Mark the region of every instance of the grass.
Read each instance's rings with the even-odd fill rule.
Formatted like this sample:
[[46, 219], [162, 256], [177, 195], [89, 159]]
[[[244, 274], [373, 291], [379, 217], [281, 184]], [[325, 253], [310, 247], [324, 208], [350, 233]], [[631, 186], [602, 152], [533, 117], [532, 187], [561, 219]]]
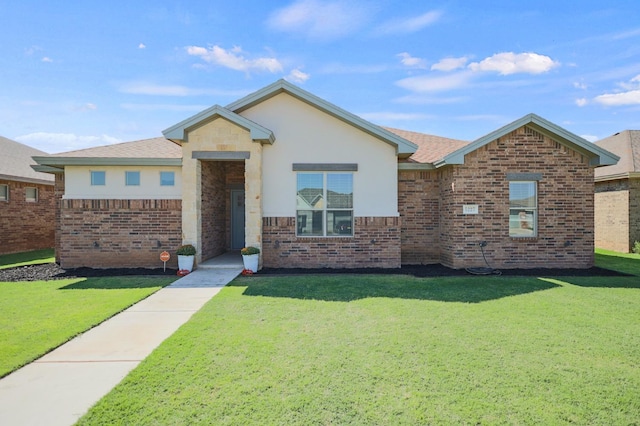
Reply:
[[20, 266], [35, 264], [51, 263], [55, 261], [54, 256], [54, 249], [43, 249], [34, 251], [17, 253], [13, 254], [0, 255], [0, 269], [10, 268]]
[[[640, 285], [638, 277], [472, 277], [418, 278], [407, 276], [330, 276], [262, 277], [240, 277], [220, 292], [79, 421], [81, 425], [122, 424], [215, 425], [404, 424], [637, 424], [640, 411], [640, 367]], [[639, 260], [598, 253], [598, 262], [615, 264], [628, 271], [637, 271]]]
[[[0, 378], [43, 355], [79, 334], [100, 323], [175, 280], [175, 277], [141, 277], [115, 277], [24, 282], [0, 282], [0, 349]], [[27, 254], [0, 256], [0, 263], [27, 264], [39, 262], [48, 255], [40, 251]]]

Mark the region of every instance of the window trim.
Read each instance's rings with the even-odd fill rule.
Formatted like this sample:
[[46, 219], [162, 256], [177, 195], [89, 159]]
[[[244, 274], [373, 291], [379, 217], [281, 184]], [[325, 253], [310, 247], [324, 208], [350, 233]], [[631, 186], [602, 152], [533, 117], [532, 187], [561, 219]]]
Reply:
[[0, 196], [0, 201], [7, 202], [9, 201], [9, 197], [10, 193], [9, 186], [8, 184], [0, 184], [0, 187], [4, 187], [5, 188], [5, 192], [3, 196], [1, 198]]
[[[305, 238], [353, 238], [355, 235], [355, 221], [353, 199], [354, 173], [350, 171], [337, 171], [324, 169], [323, 171], [317, 170], [308, 170], [296, 172], [296, 199], [298, 196], [297, 184], [299, 175], [322, 175], [322, 196], [325, 201], [323, 205], [322, 209], [317, 208], [303, 209], [299, 209], [296, 202], [295, 229], [296, 237]], [[328, 205], [327, 190], [328, 192], [328, 175], [347, 175], [351, 177], [351, 208], [330, 208]], [[307, 235], [299, 233], [299, 211], [322, 212], [322, 235]], [[351, 229], [349, 234], [328, 233], [328, 216], [329, 212], [342, 212], [340, 211], [351, 212]]]
[[[90, 186], [106, 186], [106, 171], [102, 170], [91, 170], [90, 173]], [[101, 183], [96, 183], [94, 179], [94, 177], [98, 175], [96, 174], [101, 174], [103, 178], [103, 182]]]
[[[175, 172], [173, 171], [160, 171], [159, 180], [160, 178], [160, 186], [175, 186]], [[170, 184], [164, 184], [163, 181], [163, 174], [170, 174], [172, 175], [172, 179]]]
[[[125, 186], [140, 186], [141, 184], [141, 175], [140, 171], [125, 171]], [[134, 177], [132, 176], [137, 176], [137, 182], [130, 182], [130, 177]]]
[[[28, 202], [37, 202], [39, 198], [38, 195], [39, 195], [38, 192], [39, 192], [37, 187], [25, 187], [25, 201]], [[29, 190], [33, 190], [35, 195], [33, 195], [35, 196], [30, 198], [28, 192]]]
[[[509, 237], [514, 239], [531, 238], [537, 238], [539, 234], [539, 229], [538, 225], [539, 219], [539, 209], [538, 180], [523, 180], [509, 179], [509, 197], [508, 216], [509, 220], [508, 225]], [[511, 204], [512, 201], [511, 196], [511, 183], [518, 184], [532, 184], [534, 192], [534, 206], [525, 208], [519, 207], [512, 207]], [[531, 211], [532, 233], [531, 235], [519, 235], [516, 233], [512, 233], [512, 229], [524, 229], [527, 225], [529, 219], [527, 216], [527, 211]], [[520, 210], [525, 213], [525, 216], [520, 216], [519, 222], [520, 224], [520, 228], [512, 228], [512, 210]]]

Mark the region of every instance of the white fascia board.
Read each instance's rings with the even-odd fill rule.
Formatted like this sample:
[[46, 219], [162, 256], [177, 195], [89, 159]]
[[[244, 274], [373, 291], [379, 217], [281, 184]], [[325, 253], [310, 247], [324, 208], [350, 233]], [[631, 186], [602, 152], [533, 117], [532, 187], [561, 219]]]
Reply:
[[442, 159], [434, 163], [438, 167], [453, 164], [464, 164], [464, 156], [469, 153], [526, 125], [558, 142], [590, 157], [590, 165], [597, 166], [612, 165], [617, 163], [619, 157], [572, 133], [535, 114], [529, 114], [496, 130], [449, 154]]
[[353, 126], [378, 139], [395, 147], [398, 155], [402, 157], [407, 157], [416, 152], [418, 148], [415, 144], [378, 126], [327, 101], [290, 83], [283, 78], [273, 83], [226, 106], [226, 109], [234, 112], [239, 113], [274, 96], [284, 92], [344, 122]]
[[217, 117], [221, 117], [241, 127], [250, 131], [251, 138], [256, 142], [272, 144], [275, 140], [273, 132], [268, 129], [219, 105], [214, 106], [186, 119], [179, 123], [166, 129], [162, 132], [165, 138], [173, 141], [184, 142], [188, 142], [188, 131], [198, 127], [208, 122], [213, 120]]

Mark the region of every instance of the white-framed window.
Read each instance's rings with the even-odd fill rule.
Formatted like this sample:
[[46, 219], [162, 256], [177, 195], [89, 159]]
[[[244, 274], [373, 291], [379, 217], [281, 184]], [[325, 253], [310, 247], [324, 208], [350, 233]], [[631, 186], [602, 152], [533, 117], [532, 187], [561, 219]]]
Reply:
[[102, 186], [106, 185], [106, 172], [104, 171], [91, 171], [91, 185], [94, 186]]
[[537, 181], [509, 181], [509, 235], [512, 237], [537, 237], [537, 232], [538, 212], [537, 185]]
[[160, 174], [160, 185], [163, 186], [174, 186], [175, 184], [175, 173], [171, 171], [161, 171]]
[[9, 186], [6, 184], [1, 184], [0, 187], [0, 201], [8, 201], [9, 199]]
[[38, 189], [34, 187], [26, 187], [25, 190], [25, 198], [27, 202], [36, 202], [38, 199]]
[[140, 172], [138, 171], [125, 171], [125, 185], [128, 186], [139, 186], [140, 184]]
[[340, 172], [298, 172], [297, 177], [296, 232], [298, 236], [353, 236], [353, 174]]

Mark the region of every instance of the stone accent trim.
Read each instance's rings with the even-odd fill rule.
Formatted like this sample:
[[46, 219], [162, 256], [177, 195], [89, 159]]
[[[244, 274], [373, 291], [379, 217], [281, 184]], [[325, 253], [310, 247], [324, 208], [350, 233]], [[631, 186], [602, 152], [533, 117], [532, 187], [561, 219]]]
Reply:
[[166, 266], [175, 268], [177, 264], [177, 257], [174, 252], [181, 243], [181, 200], [126, 200], [103, 199], [99, 200], [81, 199], [64, 200], [60, 201], [59, 249], [57, 254], [62, 268], [91, 267], [101, 268], [134, 267], [159, 268], [163, 266], [158, 256], [164, 249], [173, 254]]
[[263, 247], [263, 267], [289, 268], [399, 268], [401, 264], [400, 241], [400, 217], [356, 217], [354, 222], [354, 237], [296, 237], [295, 217], [266, 217], [262, 219]]

